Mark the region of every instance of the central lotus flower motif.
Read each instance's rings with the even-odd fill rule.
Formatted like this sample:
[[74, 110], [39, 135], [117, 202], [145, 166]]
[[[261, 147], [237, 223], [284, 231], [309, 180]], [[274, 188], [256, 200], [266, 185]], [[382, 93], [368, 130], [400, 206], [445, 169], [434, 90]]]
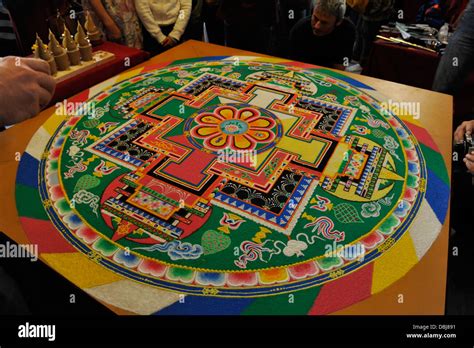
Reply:
[[212, 151], [221, 150], [227, 148], [234, 150], [254, 150], [258, 144], [262, 144], [269, 143], [275, 140], [276, 136], [273, 128], [277, 125], [274, 119], [265, 115], [262, 115], [260, 111], [249, 106], [244, 107], [240, 109], [230, 105], [217, 107], [213, 112], [203, 112], [194, 119], [197, 124], [190, 132], [191, 136], [203, 140], [203, 145], [208, 149]]

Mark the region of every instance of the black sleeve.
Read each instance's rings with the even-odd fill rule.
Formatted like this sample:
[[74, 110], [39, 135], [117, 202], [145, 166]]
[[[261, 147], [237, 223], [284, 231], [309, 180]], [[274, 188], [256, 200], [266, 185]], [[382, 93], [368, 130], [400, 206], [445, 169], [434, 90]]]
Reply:
[[294, 25], [290, 32], [289, 39], [289, 59], [295, 60], [299, 60], [299, 61], [303, 60], [304, 54], [304, 43], [302, 37], [302, 32], [304, 21], [306, 19], [302, 19]]
[[350, 61], [352, 58], [356, 35], [355, 26], [351, 23], [349, 23], [343, 32], [342, 39], [339, 45], [338, 44], [339, 49], [338, 49], [335, 57], [334, 58], [334, 64], [343, 64], [346, 57]]
[[268, 26], [274, 25], [277, 21], [276, 10], [276, 0], [268, 0], [264, 1], [258, 1], [258, 5], [260, 6], [259, 11], [260, 14], [263, 22]]

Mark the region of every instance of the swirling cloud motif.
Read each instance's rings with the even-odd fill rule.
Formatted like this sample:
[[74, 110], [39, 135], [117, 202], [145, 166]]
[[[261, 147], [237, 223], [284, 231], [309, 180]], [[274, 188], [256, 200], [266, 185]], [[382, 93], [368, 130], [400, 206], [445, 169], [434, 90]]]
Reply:
[[395, 150], [399, 148], [400, 145], [398, 144], [392, 136], [385, 136], [384, 139], [385, 143], [384, 144], [384, 148], [394, 157], [401, 161], [399, 156], [395, 152]]
[[361, 214], [364, 218], [378, 217], [380, 215], [381, 205], [377, 202], [369, 202], [371, 203], [366, 203], [362, 205], [362, 209]]
[[162, 244], [156, 244], [150, 247], [146, 247], [134, 248], [134, 250], [143, 250], [151, 252], [156, 251], [167, 253], [170, 258], [174, 261], [184, 259], [198, 259], [203, 253], [203, 246], [196, 244], [192, 245], [192, 244], [176, 240], [174, 241]]
[[299, 257], [304, 255], [305, 254], [301, 251], [307, 250], [308, 246], [305, 242], [296, 240], [289, 240], [288, 245], [284, 248], [283, 252], [285, 256], [290, 257], [295, 255]]
[[89, 206], [93, 211], [96, 216], [98, 216], [98, 213], [100, 197], [88, 191], [81, 189], [81, 190], [74, 194], [73, 198], [71, 201], [72, 206], [74, 207], [74, 205], [79, 204], [84, 204], [89, 205]]
[[[268, 242], [273, 242], [273, 249], [264, 248], [271, 252], [269, 260], [274, 256], [272, 255], [278, 255], [282, 253], [282, 251], [285, 256], [290, 257], [295, 256], [299, 257], [304, 256], [303, 251], [307, 249], [309, 245], [305, 242], [300, 240], [289, 240], [287, 244], [281, 241], [274, 241], [267, 239], [263, 245], [264, 245]], [[280, 244], [283, 248], [283, 249], [279, 246]], [[307, 239], [309, 237], [305, 236]], [[298, 235], [299, 236], [302, 234]]]
[[407, 214], [410, 208], [411, 208], [411, 204], [403, 200], [398, 203], [397, 207], [394, 212], [394, 215], [398, 216], [400, 218], [404, 218]]

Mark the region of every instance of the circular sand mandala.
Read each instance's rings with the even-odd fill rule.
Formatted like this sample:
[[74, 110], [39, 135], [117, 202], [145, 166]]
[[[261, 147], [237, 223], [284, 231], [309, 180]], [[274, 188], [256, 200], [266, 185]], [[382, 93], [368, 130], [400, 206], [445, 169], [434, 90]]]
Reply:
[[[296, 63], [245, 57], [228, 58], [179, 61], [162, 68], [147, 67], [120, 76], [99, 89], [90, 89], [69, 101], [88, 103], [64, 115], [54, 114], [34, 136], [22, 158], [17, 179], [17, 206], [26, 235], [39, 246], [42, 259], [93, 295], [121, 307], [121, 301], [107, 297], [112, 288], [135, 281], [149, 286], [134, 289], [137, 303], [167, 291], [174, 299], [147, 312], [202, 314], [266, 314], [279, 306], [281, 313], [328, 313], [369, 297], [402, 277], [427, 251], [440, 231], [447, 209], [449, 181], [442, 158], [430, 136], [412, 119], [402, 120], [375, 101], [372, 88], [326, 69], [316, 69]], [[180, 293], [191, 299], [185, 307], [176, 300]], [[289, 293], [296, 298], [295, 305], [288, 304]], [[127, 309], [135, 310], [128, 300]]]

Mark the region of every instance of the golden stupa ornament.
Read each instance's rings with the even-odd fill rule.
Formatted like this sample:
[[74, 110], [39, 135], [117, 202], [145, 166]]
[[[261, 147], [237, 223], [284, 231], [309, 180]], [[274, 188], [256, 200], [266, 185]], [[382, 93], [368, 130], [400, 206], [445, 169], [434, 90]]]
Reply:
[[80, 65], [81, 63], [81, 55], [77, 44], [74, 40], [70, 32], [67, 27], [65, 27], [63, 35], [63, 46], [67, 51], [67, 52], [71, 65]]
[[80, 23], [79, 21], [78, 23], [77, 32], [75, 36], [76, 43], [78, 44], [81, 56], [83, 61], [88, 62], [86, 61], [90, 61], [93, 59], [92, 52], [92, 46], [87, 36], [84, 31], [84, 29]]
[[59, 43], [54, 35], [50, 29], [49, 34], [49, 49], [53, 55], [58, 69], [60, 71], [68, 70], [70, 67], [69, 56], [68, 58], [67, 52]]
[[49, 62], [48, 63], [50, 67], [51, 75], [55, 75], [57, 72], [57, 67], [54, 58], [49, 50], [48, 46], [44, 44], [42, 40], [39, 36], [40, 35], [36, 34], [36, 39], [35, 43], [32, 48], [33, 48], [33, 52], [35, 57], [39, 59], [41, 59], [47, 62]]
[[93, 44], [100, 44], [101, 42], [101, 38], [102, 36], [100, 30], [99, 30], [94, 22], [90, 12], [88, 10], [86, 14], [85, 28], [90, 41]]

